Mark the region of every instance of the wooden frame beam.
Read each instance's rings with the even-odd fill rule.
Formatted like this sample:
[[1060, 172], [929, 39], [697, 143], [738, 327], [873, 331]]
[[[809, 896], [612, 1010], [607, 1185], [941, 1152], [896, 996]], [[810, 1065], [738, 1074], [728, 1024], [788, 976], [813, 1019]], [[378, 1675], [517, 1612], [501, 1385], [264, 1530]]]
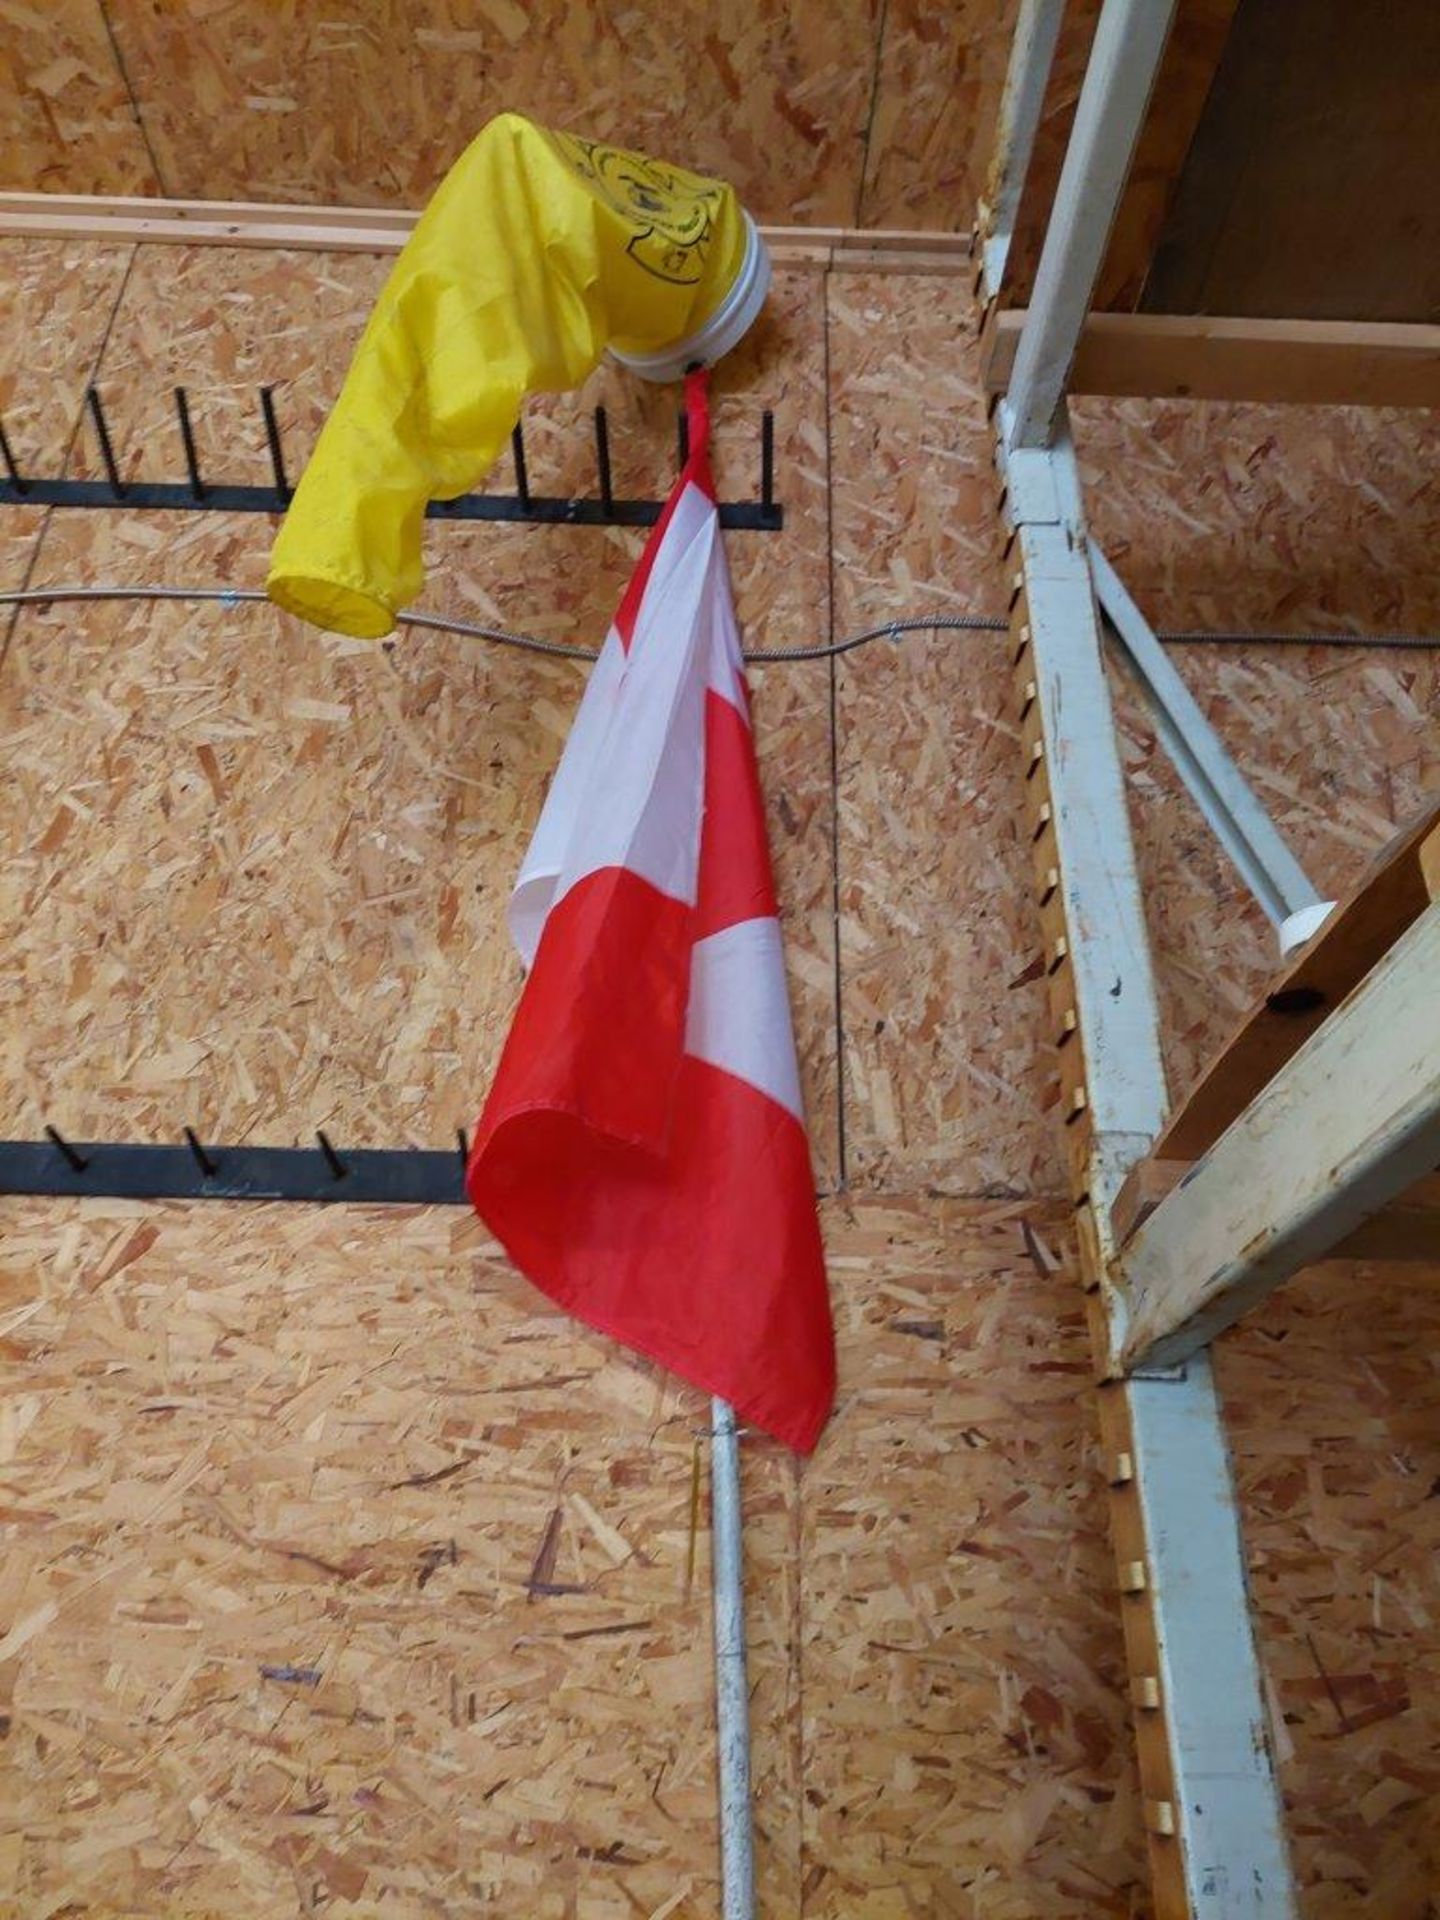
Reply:
[[1119, 1260], [1129, 1324], [1122, 1355], [1127, 1366], [1148, 1368], [1182, 1362], [1299, 1270], [1330, 1255], [1355, 1229], [1440, 1165], [1440, 907], [1437, 902], [1416, 921], [1357, 989], [1280, 1071], [1136, 1232]]
[[1202, 1075], [1155, 1142], [1154, 1159], [1190, 1163], [1204, 1154], [1375, 966], [1394, 943], [1440, 893], [1440, 792], [1436, 792], [1381, 850], [1367, 873], [1275, 980]]
[[[1440, 325], [1260, 319], [1092, 312], [1084, 322], [1068, 382], [1071, 393], [1111, 396], [1429, 408], [1440, 407]], [[1008, 390], [1027, 313], [1018, 309], [992, 313], [982, 336], [982, 379], [988, 392], [1001, 395]]]
[[[1420, 1264], [1440, 1276], [1436, 1263], [1440, 1247], [1440, 1174], [1428, 1175], [1382, 1211], [1370, 1217], [1325, 1256], [1325, 1260], [1354, 1260], [1385, 1264]], [[1111, 1213], [1115, 1243], [1122, 1253], [1140, 1227], [1191, 1174], [1195, 1163], [1147, 1156], [1133, 1168], [1120, 1189]]]

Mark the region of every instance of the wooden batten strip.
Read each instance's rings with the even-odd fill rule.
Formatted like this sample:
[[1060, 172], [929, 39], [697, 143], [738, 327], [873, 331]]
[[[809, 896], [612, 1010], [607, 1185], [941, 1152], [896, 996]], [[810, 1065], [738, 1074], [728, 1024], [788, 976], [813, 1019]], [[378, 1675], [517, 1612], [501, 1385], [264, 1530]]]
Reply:
[[1009, 633], [1014, 706], [1024, 773], [1024, 804], [1034, 853], [1035, 897], [1054, 1032], [1065, 1155], [1069, 1170], [1086, 1313], [1095, 1373], [1101, 1444], [1118, 1589], [1125, 1599], [1121, 1611], [1127, 1665], [1136, 1708], [1133, 1726], [1158, 1909], [1166, 1914], [1185, 1912], [1183, 1862], [1173, 1845], [1175, 1772], [1157, 1678], [1162, 1664], [1128, 1393], [1112, 1364], [1104, 1255], [1089, 1200], [1093, 1139], [1083, 1034], [1080, 1030], [1050, 791], [1042, 703], [1036, 696], [1030, 607], [1023, 569], [1010, 575]]
[[[383, 253], [398, 252], [420, 217], [408, 210], [24, 193], [0, 193], [0, 235], [12, 237], [73, 238], [128, 244], [158, 243]], [[760, 228], [775, 264], [883, 272], [958, 273], [967, 271], [972, 249], [970, 235], [910, 230], [777, 226]]]

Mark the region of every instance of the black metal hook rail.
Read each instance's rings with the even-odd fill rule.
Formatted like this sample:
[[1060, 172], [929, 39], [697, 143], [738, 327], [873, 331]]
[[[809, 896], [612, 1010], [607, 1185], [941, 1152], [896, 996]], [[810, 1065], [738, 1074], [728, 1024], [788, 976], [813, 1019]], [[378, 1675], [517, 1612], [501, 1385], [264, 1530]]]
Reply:
[[0, 1194], [69, 1197], [431, 1205], [465, 1205], [464, 1171], [469, 1145], [461, 1129], [453, 1149], [338, 1149], [324, 1131], [318, 1131], [313, 1149], [204, 1144], [190, 1127], [183, 1128], [184, 1145], [71, 1141], [48, 1125], [43, 1140], [0, 1140]]
[[[176, 418], [188, 477], [182, 483], [123, 479], [100, 394], [93, 386], [87, 390], [87, 409], [106, 476], [101, 480], [43, 478], [24, 471], [0, 422], [0, 504], [85, 508], [169, 509], [190, 511], [283, 513], [293, 497], [272, 386], [259, 389], [260, 406], [273, 477], [270, 487], [210, 481], [201, 472], [188, 396], [185, 387], [174, 388]], [[431, 501], [426, 512], [431, 519], [545, 524], [649, 526], [658, 522], [664, 502], [614, 497], [609, 432], [604, 407], [596, 407], [592, 418], [599, 497], [564, 498], [535, 495], [530, 490], [522, 425], [512, 435], [514, 494], [470, 494], [451, 501]], [[767, 408], [761, 418], [758, 500], [719, 503], [721, 525], [733, 530], [778, 531], [784, 526], [784, 509], [774, 498], [774, 415]], [[681, 413], [678, 434], [681, 466], [687, 457], [686, 421]]]

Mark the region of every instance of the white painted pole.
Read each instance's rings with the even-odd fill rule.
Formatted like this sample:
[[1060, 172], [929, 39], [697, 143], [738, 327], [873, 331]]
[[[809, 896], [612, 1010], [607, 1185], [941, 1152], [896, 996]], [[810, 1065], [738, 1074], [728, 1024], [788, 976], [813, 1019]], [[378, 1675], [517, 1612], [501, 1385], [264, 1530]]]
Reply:
[[1047, 447], [1054, 437], [1058, 409], [1122, 193], [1177, 0], [1104, 0], [1097, 26], [1008, 388], [1011, 418], [1008, 436], [1011, 447]]
[[746, 1638], [744, 1618], [742, 1532], [738, 1437], [733, 1408], [717, 1397], [712, 1403], [712, 1565], [723, 1920], [755, 1920], [755, 1899]]
[[1005, 83], [1000, 104], [994, 150], [987, 188], [981, 207], [982, 255], [986, 296], [998, 295], [1044, 104], [1044, 99], [1064, 9], [1064, 0], [1020, 0]]
[[1261, 907], [1278, 928], [1295, 915], [1321, 904], [1321, 897], [1221, 741], [1120, 578], [1095, 540], [1089, 541], [1088, 552], [1096, 594], [1110, 624], [1124, 661], [1153, 717], [1160, 738], [1187, 789]]

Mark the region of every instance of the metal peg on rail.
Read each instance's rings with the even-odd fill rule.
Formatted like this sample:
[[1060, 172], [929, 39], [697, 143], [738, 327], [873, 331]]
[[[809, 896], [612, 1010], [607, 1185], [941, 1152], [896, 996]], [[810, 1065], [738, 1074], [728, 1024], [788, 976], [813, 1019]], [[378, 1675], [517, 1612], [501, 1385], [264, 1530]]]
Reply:
[[316, 1129], [316, 1137], [319, 1147], [333, 1178], [338, 1180], [347, 1176], [348, 1168], [323, 1130]]
[[[4, 425], [0, 422], [0, 493], [11, 500], [61, 507], [273, 513], [287, 509], [296, 493], [287, 472], [275, 386], [260, 386], [258, 394], [272, 474], [271, 486], [238, 483], [202, 474], [194, 414], [186, 387], [172, 386], [173, 410], [184, 458], [184, 480], [126, 479], [101, 395], [95, 385], [86, 388], [85, 401], [104, 472], [100, 479], [23, 473]], [[532, 520], [542, 524], [651, 526], [662, 516], [663, 500], [617, 499], [607, 411], [600, 405], [592, 413], [598, 496], [551, 498], [532, 495], [522, 423], [511, 434], [515, 494], [474, 493], [428, 503], [427, 517], [469, 521]], [[728, 528], [776, 530], [782, 526], [784, 510], [776, 500], [773, 414], [761, 414], [761, 498], [719, 504], [721, 523]], [[677, 416], [676, 436], [681, 472], [688, 465], [691, 449], [687, 415]]]
[[174, 396], [189, 480], [191, 494], [198, 504], [204, 501], [206, 490], [201, 475], [186, 391], [183, 386], [175, 386]]
[[0, 458], [3, 462], [9, 482], [17, 494], [24, 495], [28, 490], [28, 483], [22, 476], [17, 466], [3, 423], [0, 423]]
[[293, 495], [285, 470], [280, 429], [274, 403], [274, 387], [261, 387], [260, 397], [270, 457], [276, 490], [282, 501], [288, 504]]
[[65, 1139], [53, 1125], [45, 1124], [44, 1133], [74, 1172], [84, 1172], [90, 1162], [70, 1142]]
[[204, 1178], [211, 1178], [219, 1172], [218, 1162], [207, 1151], [192, 1128], [187, 1125], [183, 1130], [185, 1141]]
[[512, 432], [511, 441], [517, 496], [523, 510], [530, 507], [530, 495], [522, 426], [518, 421]]
[[602, 509], [607, 516], [613, 512], [613, 490], [606, 410], [603, 405], [594, 408], [594, 429], [598, 474]]
[[124, 499], [127, 487], [121, 478], [99, 392], [92, 386], [87, 389], [87, 404], [90, 411], [112, 495], [118, 499]]

